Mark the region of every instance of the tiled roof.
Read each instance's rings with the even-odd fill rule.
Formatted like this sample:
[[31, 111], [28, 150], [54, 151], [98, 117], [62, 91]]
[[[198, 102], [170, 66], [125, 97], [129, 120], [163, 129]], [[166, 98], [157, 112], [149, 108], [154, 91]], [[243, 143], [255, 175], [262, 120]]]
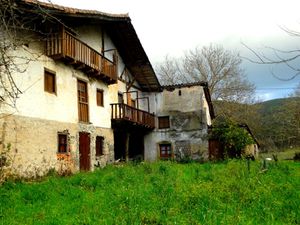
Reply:
[[141, 43], [131, 22], [131, 20], [128, 14], [116, 14], [106, 13], [94, 10], [87, 10], [68, 7], [58, 5], [47, 2], [42, 2], [35, 0], [20, 0], [19, 2], [21, 3], [31, 10], [39, 7], [43, 10], [52, 15], [63, 18], [69, 17], [80, 20], [85, 18], [87, 23], [95, 21], [105, 22], [103, 25], [114, 43], [126, 66], [134, 77], [135, 77], [141, 88], [145, 91], [161, 91], [160, 85], [153, 68], [145, 52]]
[[207, 86], [207, 82], [202, 81], [198, 81], [198, 82], [180, 83], [178, 84], [162, 85], [163, 90], [164, 89], [177, 88], [187, 87], [198, 86]]
[[27, 4], [37, 5], [41, 6], [45, 8], [62, 11], [63, 13], [70, 14], [82, 14], [100, 16], [116, 18], [125, 18], [130, 19], [128, 13], [124, 14], [118, 14], [106, 13], [95, 10], [78, 9], [78, 8], [67, 7], [51, 3], [38, 1], [36, 0], [21, 0]]

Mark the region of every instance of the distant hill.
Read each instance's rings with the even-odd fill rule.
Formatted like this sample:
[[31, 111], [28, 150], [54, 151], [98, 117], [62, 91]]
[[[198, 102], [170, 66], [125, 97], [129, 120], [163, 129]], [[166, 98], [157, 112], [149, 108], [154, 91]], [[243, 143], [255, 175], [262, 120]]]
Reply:
[[284, 148], [292, 146], [299, 146], [300, 143], [299, 138], [299, 131], [298, 133], [300, 122], [299, 124], [300, 108], [300, 97], [291, 97], [289, 98], [284, 98], [271, 100], [260, 103], [258, 103], [258, 112], [260, 115], [260, 121], [261, 129], [259, 133], [260, 140], [265, 144], [266, 148], [269, 148], [275, 146], [279, 148]]
[[216, 114], [217, 115], [224, 115], [230, 118], [237, 123], [246, 123], [250, 128], [262, 147], [266, 149], [283, 148], [291, 146], [300, 146], [300, 134], [298, 130], [300, 130], [300, 97], [292, 97], [286, 98], [276, 99], [249, 105], [230, 102], [218, 101], [213, 102]]
[[278, 112], [284, 110], [285, 106], [290, 103], [296, 101], [294, 100], [299, 100], [299, 105], [300, 103], [300, 97], [292, 97], [288, 98], [283, 98], [270, 100], [263, 102], [255, 104], [261, 107], [260, 108], [259, 112], [263, 115], [266, 115], [270, 113]]

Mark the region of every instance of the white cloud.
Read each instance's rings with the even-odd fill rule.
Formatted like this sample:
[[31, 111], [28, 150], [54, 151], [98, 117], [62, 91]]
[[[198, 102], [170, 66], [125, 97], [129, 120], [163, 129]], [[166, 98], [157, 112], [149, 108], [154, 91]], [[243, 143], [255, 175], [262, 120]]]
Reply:
[[[168, 54], [172, 56], [180, 56], [186, 50], [199, 46], [207, 45], [210, 43], [216, 43], [224, 45], [224, 47], [236, 50], [243, 51], [241, 53], [248, 56], [249, 52], [241, 47], [241, 40], [256, 49], [260, 48], [264, 52], [264, 46], [273, 46], [280, 49], [285, 49], [288, 45], [290, 50], [298, 47], [298, 40], [289, 36], [279, 28], [285, 26], [292, 29], [296, 29], [300, 30], [300, 16], [299, 12], [300, 4], [299, 0], [207, 0], [187, 0], [183, 1], [175, 0], [154, 0], [150, 1], [132, 0], [63, 0], [52, 0], [53, 3], [74, 7], [116, 13], [124, 13], [129, 12], [132, 22], [143, 45], [151, 61], [156, 62], [163, 60], [164, 56]], [[262, 81], [274, 79], [269, 71], [263, 75], [262, 74], [266, 69], [261, 70], [262, 67], [258, 66], [256, 70], [260, 72], [249, 74], [250, 79], [255, 82], [257, 86], [263, 87], [267, 82], [262, 83]], [[274, 97], [273, 95], [267, 93], [262, 96], [266, 99]], [[245, 69], [251, 72], [254, 70], [249, 67]], [[264, 77], [260, 78], [257, 74]]]

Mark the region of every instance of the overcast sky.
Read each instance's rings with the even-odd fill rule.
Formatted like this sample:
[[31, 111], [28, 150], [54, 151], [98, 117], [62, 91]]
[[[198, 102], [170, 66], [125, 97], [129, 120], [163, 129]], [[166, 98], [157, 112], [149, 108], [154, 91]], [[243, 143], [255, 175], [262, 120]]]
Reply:
[[[175, 0], [155, 0], [149, 1], [133, 0], [52, 0], [53, 3], [77, 8], [99, 10], [99, 11], [115, 13], [128, 13], [144, 48], [153, 66], [163, 60], [166, 55], [176, 57], [180, 57], [186, 51], [192, 48], [206, 46], [211, 43], [223, 45], [227, 49], [240, 52], [243, 57], [251, 58], [255, 59], [254, 55], [240, 43], [244, 43], [256, 50], [271, 56], [272, 51], [267, 51], [267, 47], [272, 47], [284, 50], [300, 49], [300, 37], [292, 37], [285, 32], [279, 27], [285, 27], [300, 31], [300, 0], [187, 0], [183, 1]], [[256, 85], [258, 98], [265, 100], [276, 98], [286, 97], [300, 81], [300, 76], [290, 81], [281, 81], [275, 78], [273, 74], [285, 79], [294, 73], [285, 67], [280, 67], [254, 64], [244, 59], [243, 66], [250, 81]]]

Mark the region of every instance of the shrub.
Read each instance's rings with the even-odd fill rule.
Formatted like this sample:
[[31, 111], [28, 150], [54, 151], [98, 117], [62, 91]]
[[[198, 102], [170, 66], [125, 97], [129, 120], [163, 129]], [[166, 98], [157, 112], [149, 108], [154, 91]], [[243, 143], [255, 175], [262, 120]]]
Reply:
[[246, 130], [234, 122], [228, 119], [224, 118], [217, 118], [214, 122], [212, 126], [212, 130], [210, 136], [210, 137], [219, 141], [224, 145], [225, 155], [230, 157], [231, 158], [237, 158], [241, 157], [242, 152], [244, 148], [248, 145], [253, 144], [255, 143], [253, 139]]

